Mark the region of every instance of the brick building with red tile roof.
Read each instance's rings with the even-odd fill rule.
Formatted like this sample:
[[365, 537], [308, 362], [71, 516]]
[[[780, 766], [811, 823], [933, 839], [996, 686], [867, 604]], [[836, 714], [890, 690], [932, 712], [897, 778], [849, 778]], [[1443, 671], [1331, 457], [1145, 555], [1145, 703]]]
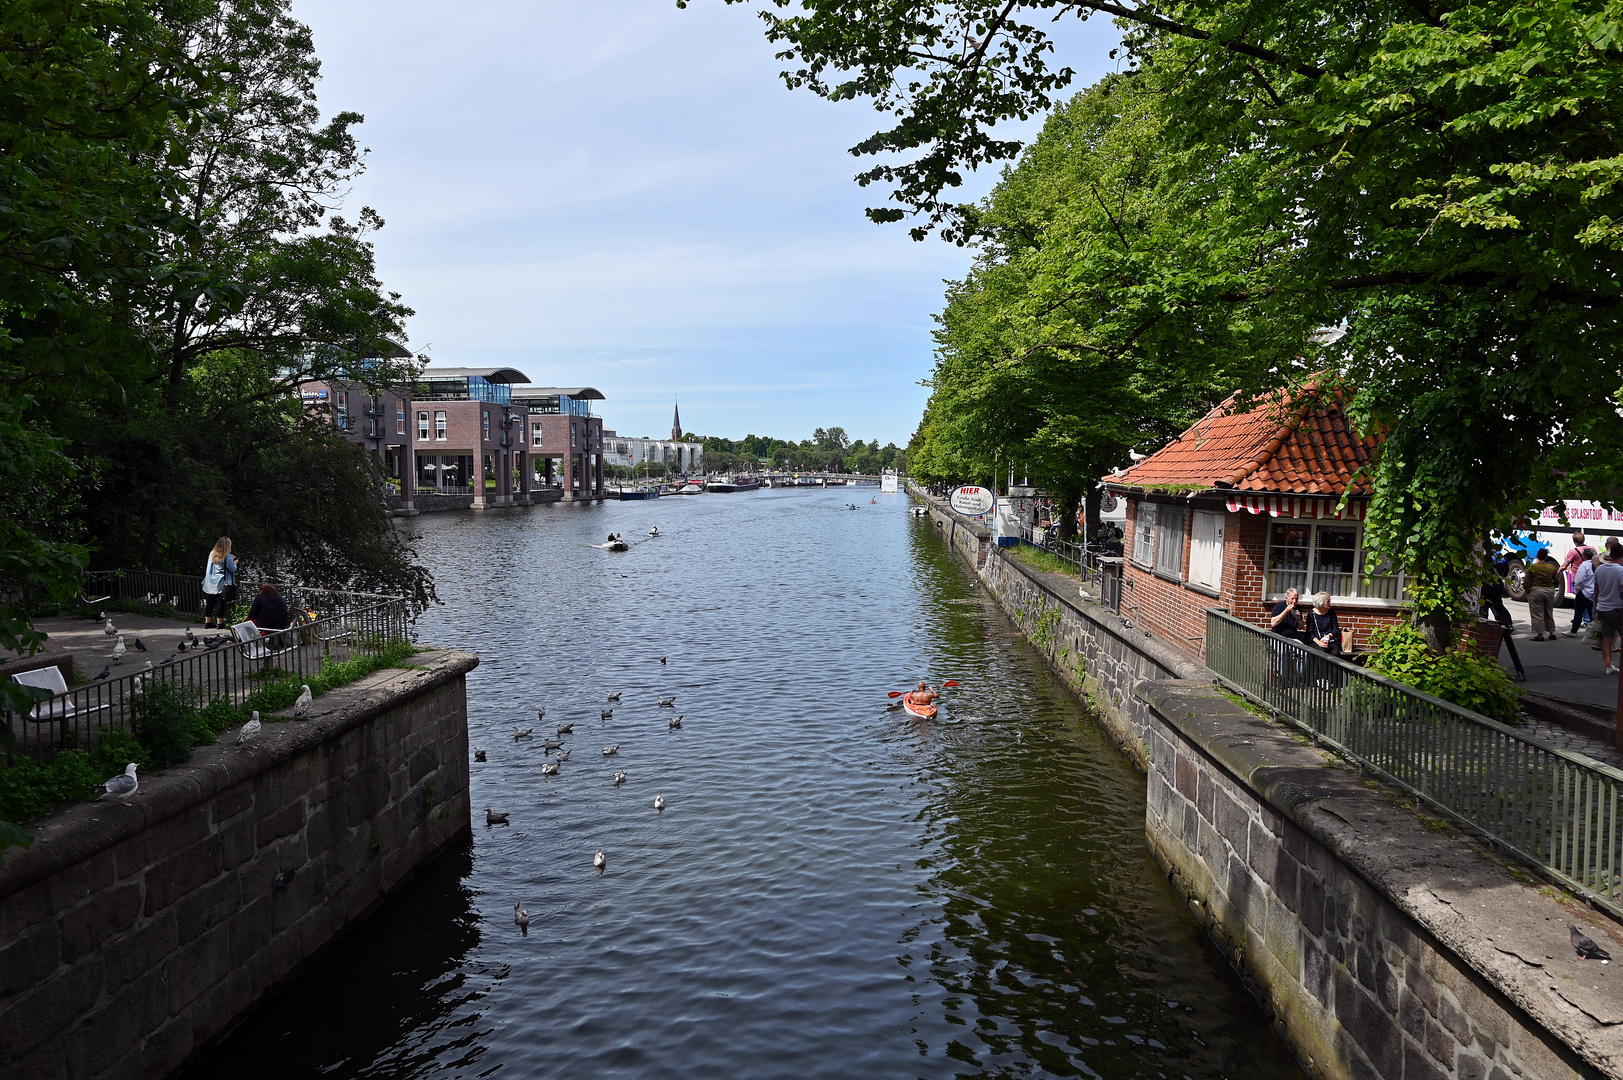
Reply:
[[1364, 647], [1371, 630], [1403, 620], [1407, 591], [1403, 577], [1366, 564], [1362, 531], [1370, 491], [1368, 471], [1381, 439], [1356, 433], [1344, 412], [1341, 392], [1309, 388], [1296, 394], [1280, 391], [1242, 411], [1232, 396], [1171, 443], [1119, 473], [1104, 478], [1105, 487], [1127, 501], [1127, 518], [1121, 611], [1138, 626], [1198, 658], [1204, 656], [1205, 608], [1217, 606], [1252, 624], [1266, 626], [1272, 605], [1290, 588], [1298, 588], [1307, 607], [1314, 593], [1328, 591], [1352, 647]]

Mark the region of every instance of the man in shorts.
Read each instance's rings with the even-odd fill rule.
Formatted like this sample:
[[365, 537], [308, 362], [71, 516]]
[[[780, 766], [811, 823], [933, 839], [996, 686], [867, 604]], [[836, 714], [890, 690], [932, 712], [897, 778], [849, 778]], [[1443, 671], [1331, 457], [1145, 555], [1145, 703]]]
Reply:
[[1600, 645], [1606, 674], [1617, 674], [1620, 668], [1613, 663], [1614, 640], [1623, 628], [1623, 544], [1609, 544], [1607, 558], [1594, 572], [1594, 586], [1595, 622], [1600, 630]]

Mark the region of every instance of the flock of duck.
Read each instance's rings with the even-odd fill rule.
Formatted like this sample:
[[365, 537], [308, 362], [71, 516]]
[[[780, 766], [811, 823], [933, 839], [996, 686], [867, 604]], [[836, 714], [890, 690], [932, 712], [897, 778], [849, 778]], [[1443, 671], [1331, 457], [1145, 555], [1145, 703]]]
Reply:
[[[542, 736], [544, 755], [541, 771], [543, 776], [559, 775], [563, 763], [569, 760], [573, 751], [565, 748], [564, 736], [573, 734], [575, 722], [555, 724], [555, 737]], [[606, 723], [613, 719], [616, 707], [621, 703], [623, 691], [608, 692], [606, 706], [600, 709], [600, 722]], [[510, 824], [510, 813], [485, 808], [487, 828]], [[514, 922], [527, 935], [530, 917], [519, 901], [514, 904]], [[535, 739], [536, 727], [521, 727], [515, 724], [511, 734], [515, 743]], [[667, 730], [674, 731], [682, 728], [684, 714], [666, 715]], [[593, 865], [598, 872], [606, 870], [607, 858], [601, 847], [593, 856]], [[664, 695], [657, 698], [657, 708], [674, 710], [676, 695]], [[604, 759], [618, 756], [622, 745], [616, 743], [602, 748], [601, 754]], [[668, 804], [663, 793], [657, 793], [652, 805], [657, 813], [662, 813]], [[613, 772], [612, 781], [617, 788], [627, 781], [627, 771], [620, 769]], [[473, 753], [474, 762], [487, 762], [488, 751], [475, 747]], [[536, 724], [544, 723], [547, 710], [543, 707], [537, 709]], [[662, 656], [658, 658], [660, 665], [666, 665], [669, 658]]]

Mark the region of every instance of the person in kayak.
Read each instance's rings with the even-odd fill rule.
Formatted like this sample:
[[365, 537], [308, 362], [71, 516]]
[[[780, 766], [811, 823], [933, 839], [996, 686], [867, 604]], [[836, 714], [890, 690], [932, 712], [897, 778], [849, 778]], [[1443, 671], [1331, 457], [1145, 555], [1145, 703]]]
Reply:
[[940, 697], [938, 693], [929, 688], [927, 684], [921, 681], [917, 689], [908, 693], [904, 699], [907, 703], [917, 706], [931, 706]]

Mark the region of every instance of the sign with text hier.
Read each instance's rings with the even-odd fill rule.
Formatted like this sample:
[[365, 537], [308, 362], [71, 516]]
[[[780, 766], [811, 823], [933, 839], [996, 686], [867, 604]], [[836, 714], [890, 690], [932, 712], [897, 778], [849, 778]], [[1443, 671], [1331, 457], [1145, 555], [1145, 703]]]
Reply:
[[953, 510], [967, 516], [979, 516], [992, 511], [995, 504], [995, 497], [992, 490], [976, 486], [963, 486], [954, 490], [950, 498], [950, 505]]

